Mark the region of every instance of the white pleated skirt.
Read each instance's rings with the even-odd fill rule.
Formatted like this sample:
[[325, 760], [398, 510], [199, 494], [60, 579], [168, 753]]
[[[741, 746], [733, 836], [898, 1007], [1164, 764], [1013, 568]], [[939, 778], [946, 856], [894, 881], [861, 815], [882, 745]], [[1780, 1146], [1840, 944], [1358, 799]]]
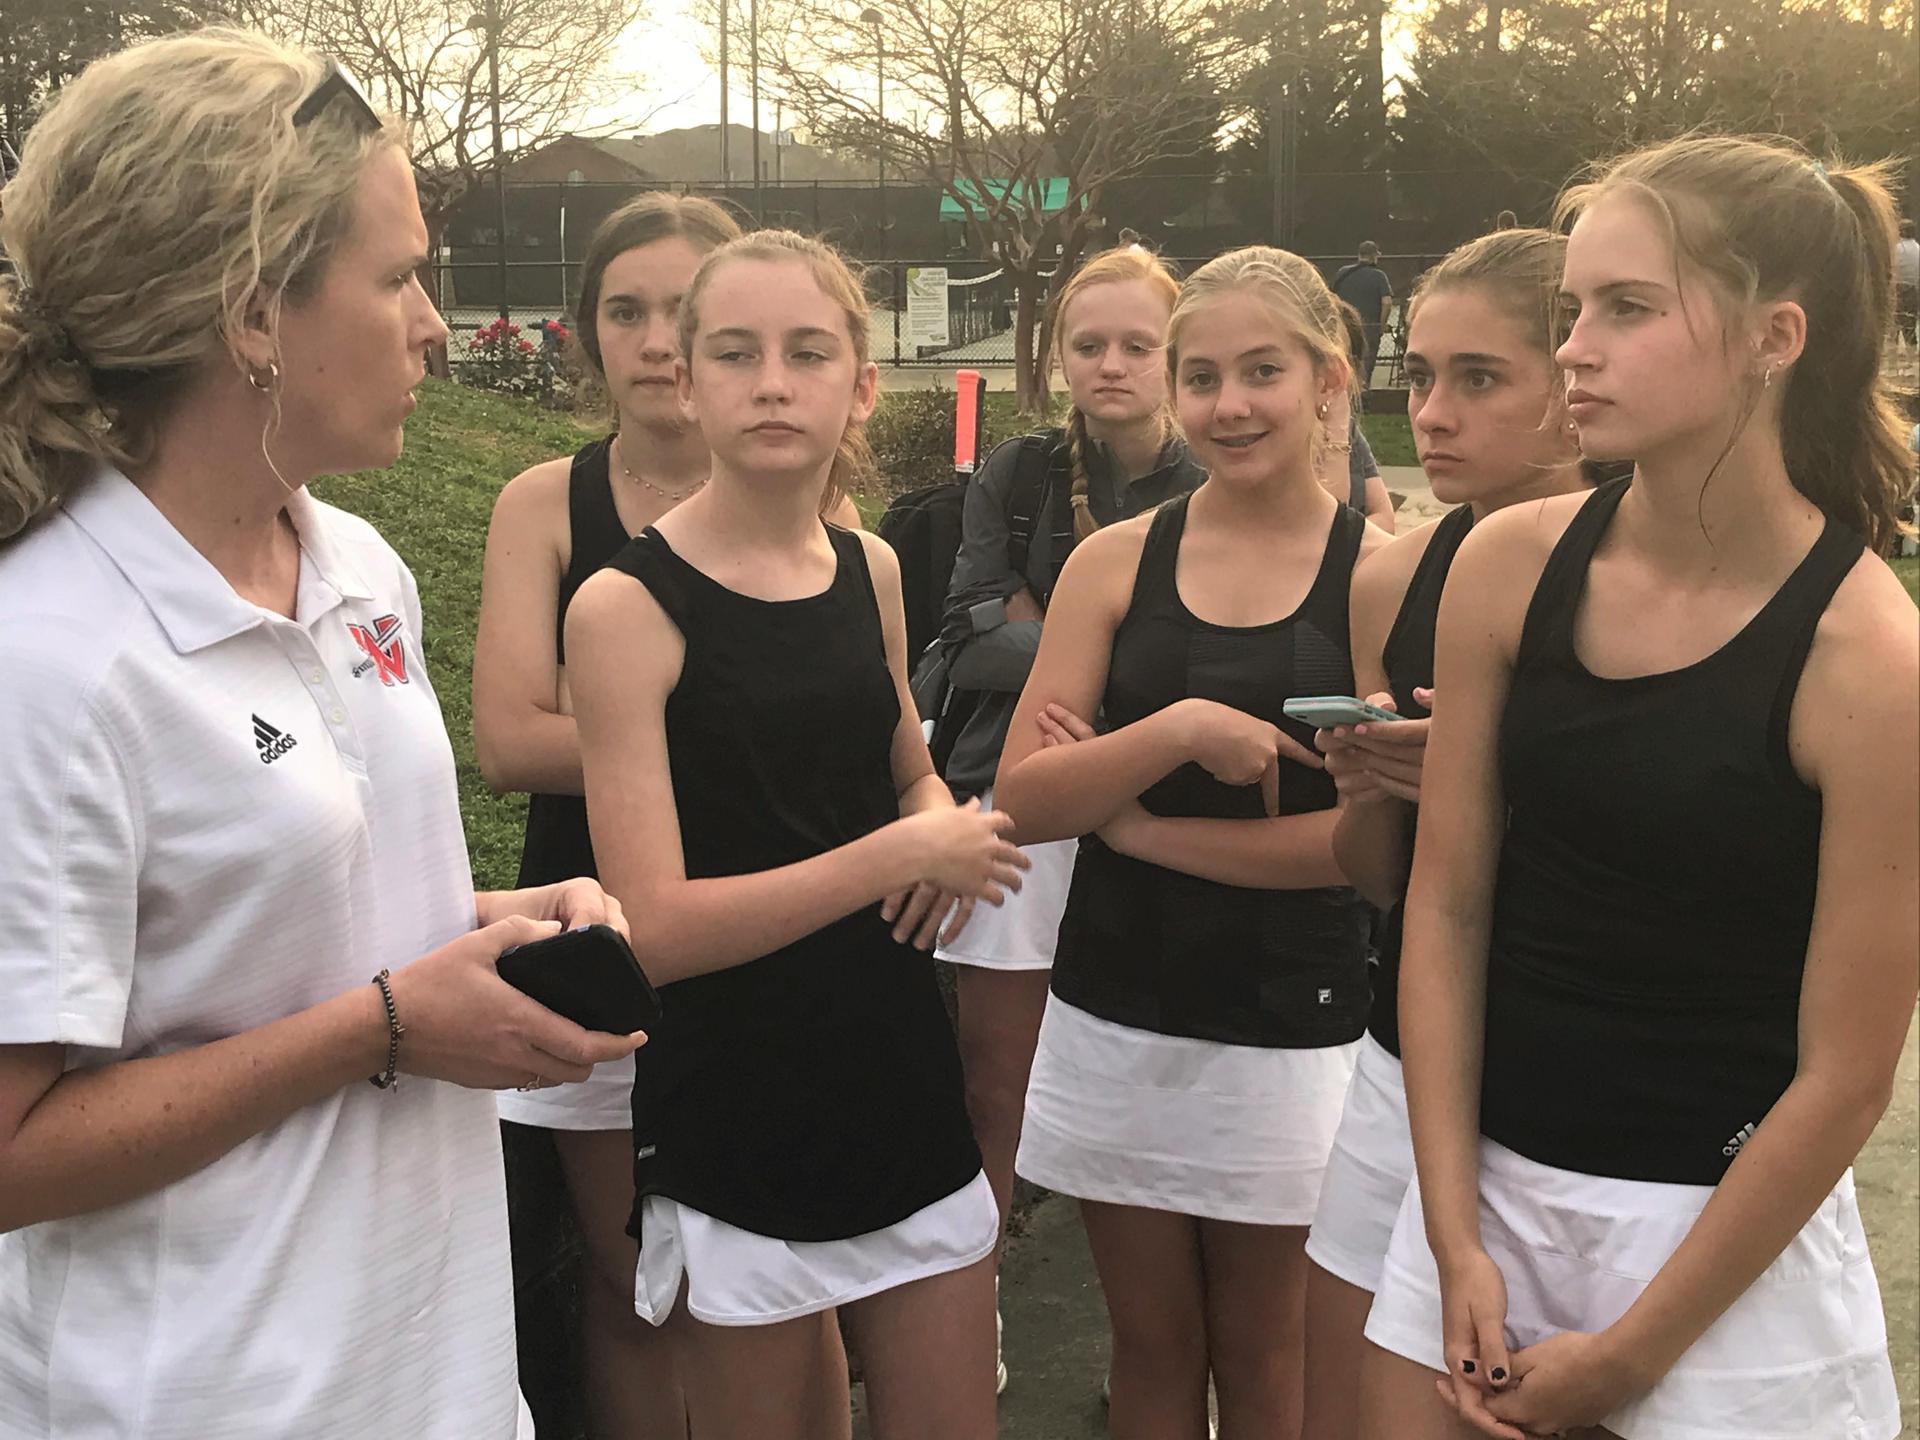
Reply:
[[716, 1326], [764, 1326], [823, 1311], [919, 1280], [964, 1268], [989, 1256], [999, 1239], [999, 1211], [983, 1171], [967, 1185], [885, 1229], [842, 1240], [818, 1242], [786, 1241], [751, 1233], [662, 1196], [647, 1196], [642, 1204], [641, 1245], [635, 1285], [635, 1312], [655, 1326], [665, 1323], [685, 1285], [687, 1310], [697, 1321]]
[[501, 1120], [548, 1130], [582, 1131], [629, 1130], [632, 1125], [631, 1100], [636, 1070], [632, 1056], [596, 1065], [587, 1080], [530, 1091], [505, 1090], [496, 1092], [496, 1107]]
[[[1022, 890], [1008, 893], [1000, 906], [977, 904], [965, 929], [952, 945], [936, 949], [936, 958], [963, 965], [999, 970], [1042, 970], [1051, 969], [1077, 855], [1078, 839], [1067, 839], [1021, 847], [1032, 867], [1022, 875]], [[992, 809], [991, 789], [982, 796], [982, 809]]]
[[1313, 1219], [1358, 1044], [1315, 1049], [1279, 1049], [1230, 1045], [1145, 1031], [1101, 1019], [1049, 995], [1030, 1081], [1015, 1171], [1038, 1186], [1083, 1199], [1251, 1224], [1306, 1226]]
[[1369, 1292], [1377, 1291], [1393, 1231], [1415, 1170], [1401, 1062], [1369, 1034], [1360, 1043], [1360, 1051], [1334, 1141], [1307, 1247], [1308, 1258], [1335, 1277]]
[[[1780, 1256], [1652, 1389], [1606, 1417], [1603, 1427], [1625, 1440], [1893, 1440], [1902, 1429], [1881, 1301], [1849, 1172]], [[1551, 1168], [1483, 1139], [1481, 1157], [1481, 1232], [1508, 1288], [1507, 1338], [1512, 1348], [1524, 1348], [1562, 1331], [1598, 1332], [1620, 1318], [1682, 1241], [1713, 1192], [1712, 1187], [1611, 1179]], [[1417, 1178], [1398, 1217], [1365, 1335], [1384, 1349], [1444, 1372], [1438, 1271], [1427, 1243]]]

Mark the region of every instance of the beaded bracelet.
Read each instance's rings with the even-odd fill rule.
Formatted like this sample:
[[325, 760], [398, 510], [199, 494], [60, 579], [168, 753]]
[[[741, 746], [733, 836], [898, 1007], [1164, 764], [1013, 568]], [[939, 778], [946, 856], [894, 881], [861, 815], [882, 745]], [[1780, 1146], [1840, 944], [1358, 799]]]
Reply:
[[391, 988], [389, 970], [383, 969], [371, 981], [380, 989], [386, 1012], [389, 1030], [389, 1043], [386, 1067], [382, 1074], [369, 1077], [369, 1083], [382, 1090], [397, 1089], [397, 1060], [400, 1041], [406, 1033], [405, 1027], [400, 1024]]

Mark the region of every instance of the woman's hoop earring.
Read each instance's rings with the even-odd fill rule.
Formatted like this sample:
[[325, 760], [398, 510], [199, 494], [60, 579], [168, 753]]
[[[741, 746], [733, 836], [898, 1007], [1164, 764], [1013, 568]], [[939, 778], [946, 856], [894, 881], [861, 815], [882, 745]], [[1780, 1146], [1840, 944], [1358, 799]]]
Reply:
[[264, 394], [271, 394], [277, 387], [280, 373], [276, 362], [268, 361], [267, 368], [268, 379], [263, 383], [258, 372], [250, 367], [247, 373], [248, 381], [253, 388]]

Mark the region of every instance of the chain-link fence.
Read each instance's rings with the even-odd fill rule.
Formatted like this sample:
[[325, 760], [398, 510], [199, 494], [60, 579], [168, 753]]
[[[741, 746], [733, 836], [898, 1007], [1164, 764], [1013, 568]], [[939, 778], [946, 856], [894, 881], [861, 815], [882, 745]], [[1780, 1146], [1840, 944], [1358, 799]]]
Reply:
[[[527, 182], [507, 186], [505, 226], [491, 188], [472, 193], [448, 218], [438, 276], [442, 306], [454, 331], [453, 354], [457, 364], [466, 338], [505, 309], [527, 334], [543, 319], [571, 319], [579, 291], [580, 258], [595, 227], [621, 203], [649, 188], [706, 196], [732, 208], [747, 225], [785, 226], [821, 236], [870, 266], [869, 289], [875, 308], [874, 356], [887, 365], [1011, 365], [1015, 295], [1010, 277], [990, 259], [978, 259], [980, 239], [940, 187], [924, 184], [767, 180], [763, 184]], [[1313, 259], [1331, 279], [1364, 239], [1376, 241], [1396, 293], [1404, 295], [1420, 272], [1454, 245], [1491, 227], [1500, 209], [1516, 209], [1523, 223], [1544, 219], [1552, 188], [1498, 172], [1383, 171], [1291, 174], [1280, 198], [1266, 173], [1240, 172], [1142, 177], [1106, 186], [1090, 249], [1112, 244], [1125, 226], [1188, 269], [1221, 252], [1245, 244], [1278, 242]], [[935, 320], [940, 289], [945, 291], [945, 329]]]
[[[865, 267], [867, 293], [873, 308], [871, 351], [875, 362], [894, 367], [981, 368], [1011, 367], [1015, 361], [1016, 292], [1011, 274], [993, 261], [945, 259], [880, 261]], [[516, 260], [508, 262], [509, 315], [529, 339], [545, 344], [540, 328], [551, 319], [573, 324], [572, 302], [579, 289], [579, 261]], [[498, 305], [462, 305], [458, 297], [499, 293], [500, 265], [496, 261], [444, 261], [439, 268], [439, 293], [456, 301], [442, 308], [453, 334], [448, 345], [455, 367], [464, 364], [472, 337], [499, 316]], [[1393, 386], [1401, 383], [1402, 313], [1398, 303], [1382, 334], [1372, 385]], [[1436, 253], [1382, 255], [1380, 262], [1399, 297], [1407, 294], [1417, 277], [1441, 257]], [[1347, 255], [1308, 256], [1331, 281], [1352, 257]], [[1188, 273], [1212, 257], [1207, 255], [1169, 257], [1180, 274]], [[1045, 291], [1035, 301], [1044, 307]]]

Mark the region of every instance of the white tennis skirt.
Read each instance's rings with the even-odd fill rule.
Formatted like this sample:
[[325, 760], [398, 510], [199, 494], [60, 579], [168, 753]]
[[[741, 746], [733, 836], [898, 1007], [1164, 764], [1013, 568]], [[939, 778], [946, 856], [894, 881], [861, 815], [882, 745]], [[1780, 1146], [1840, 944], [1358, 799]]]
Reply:
[[587, 1080], [529, 1091], [505, 1090], [496, 1092], [496, 1108], [501, 1119], [523, 1125], [552, 1130], [581, 1131], [629, 1130], [632, 1125], [631, 1100], [636, 1072], [632, 1056], [596, 1065]]
[[962, 1188], [882, 1230], [836, 1241], [800, 1242], [769, 1238], [732, 1226], [670, 1199], [649, 1195], [643, 1202], [635, 1297], [636, 1313], [657, 1327], [668, 1318], [685, 1282], [687, 1310], [697, 1321], [716, 1326], [760, 1326], [797, 1318], [977, 1263], [991, 1254], [999, 1239], [999, 1211], [984, 1171]]
[[1369, 1035], [1362, 1040], [1306, 1248], [1309, 1259], [1333, 1276], [1368, 1292], [1377, 1292], [1390, 1238], [1415, 1169], [1401, 1062]]
[[[936, 958], [963, 965], [1000, 970], [1050, 970], [1077, 856], [1078, 840], [1068, 839], [1021, 847], [1032, 867], [1023, 874], [1021, 891], [1007, 893], [1001, 906], [977, 904], [965, 929], [952, 945], [936, 949]], [[983, 809], [992, 809], [991, 789], [981, 796]]]
[[[1893, 1440], [1902, 1429], [1881, 1301], [1849, 1172], [1781, 1255], [1651, 1390], [1607, 1416], [1602, 1425], [1625, 1440]], [[1482, 1140], [1480, 1208], [1483, 1242], [1504, 1276], [1509, 1299], [1506, 1327], [1509, 1346], [1524, 1348], [1562, 1331], [1597, 1332], [1619, 1319], [1678, 1246], [1713, 1193], [1712, 1187], [1610, 1179], [1554, 1169]], [[1383, 1348], [1440, 1372], [1445, 1369], [1437, 1268], [1427, 1244], [1417, 1178], [1399, 1215], [1365, 1335]]]
[[1287, 1050], [1231, 1045], [1140, 1030], [1095, 1017], [1049, 994], [1031, 1075], [1015, 1171], [1038, 1186], [1084, 1199], [1251, 1224], [1306, 1226], [1313, 1218], [1358, 1045]]

